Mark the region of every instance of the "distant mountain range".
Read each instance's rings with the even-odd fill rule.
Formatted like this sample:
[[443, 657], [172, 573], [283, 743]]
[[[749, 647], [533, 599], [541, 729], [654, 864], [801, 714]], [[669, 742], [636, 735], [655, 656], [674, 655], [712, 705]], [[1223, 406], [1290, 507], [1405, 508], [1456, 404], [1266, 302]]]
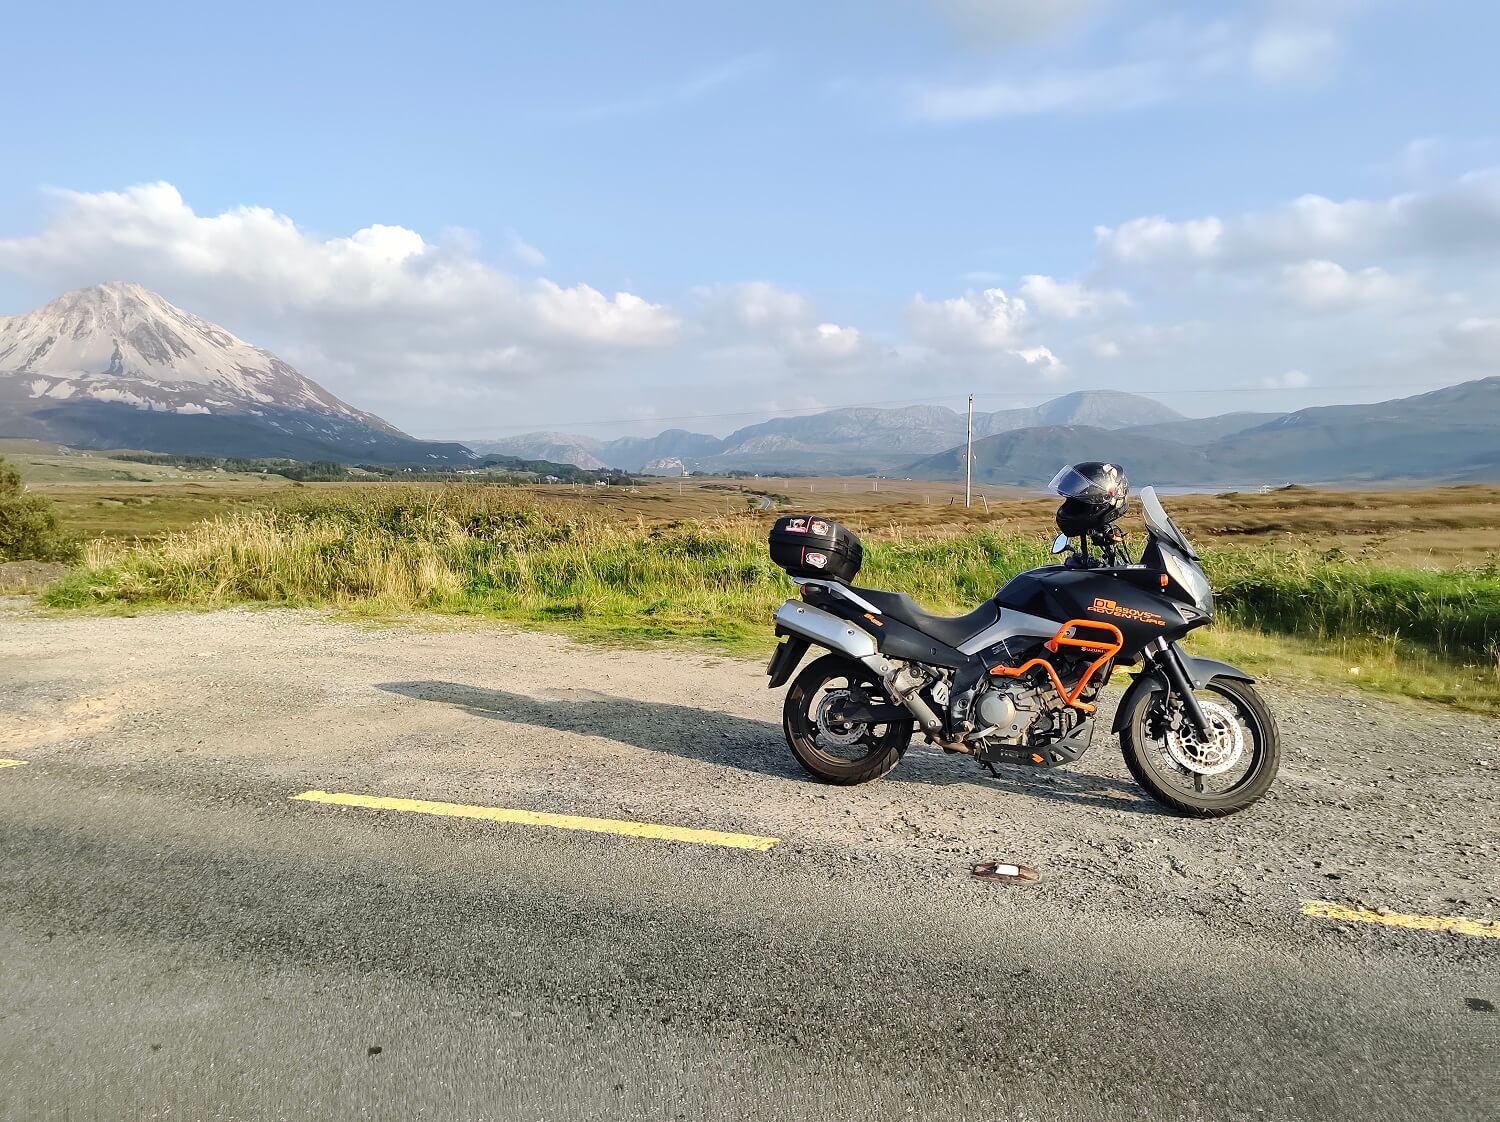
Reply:
[[[466, 442], [478, 453], [539, 457], [591, 467], [609, 466], [638, 473], [657, 461], [678, 460], [688, 471], [801, 471], [857, 474], [892, 469], [965, 440], [966, 416], [945, 407], [920, 405], [895, 408], [862, 407], [831, 410], [803, 417], [778, 418], [742, 428], [723, 438], [676, 429], [648, 438], [629, 437], [610, 440], [553, 432], [530, 433], [510, 438]], [[976, 437], [1055, 425], [1091, 425], [1110, 429], [1189, 422], [1173, 409], [1145, 397], [1114, 391], [1088, 391], [1068, 394], [1033, 408], [974, 414]]]
[[[1491, 377], [1407, 398], [1368, 405], [1311, 408], [1284, 415], [1244, 414], [1110, 430], [1089, 426], [1056, 426], [1014, 431], [974, 442], [974, 477], [981, 482], [1035, 486], [1060, 464], [1086, 458], [1113, 460], [1138, 479], [1181, 485], [1419, 480], [1500, 480], [1500, 377]], [[915, 478], [952, 479], [962, 475], [963, 451], [961, 445], [907, 465], [903, 472]]]
[[[1500, 479], [1500, 378], [1492, 377], [1408, 398], [1369, 405], [1311, 408], [1288, 414], [1244, 412], [1190, 419], [1154, 400], [1118, 391], [1076, 391], [1033, 408], [975, 414], [974, 474], [979, 482], [1033, 486], [1045, 483], [1061, 464], [1088, 459], [1116, 460], [1139, 478], [1183, 486], [1226, 483]], [[837, 409], [805, 417], [781, 418], [742, 428], [722, 439], [673, 429], [651, 439], [601, 440], [559, 433], [534, 433], [502, 440], [471, 442], [475, 450], [666, 474], [695, 470], [801, 473], [880, 473], [935, 479], [963, 477], [964, 415], [940, 406]]]
[[113, 283], [72, 291], [31, 314], [0, 318], [0, 436], [36, 438], [84, 448], [129, 448], [190, 455], [265, 457], [380, 463], [468, 463], [475, 458], [461, 443], [417, 441], [375, 415], [354, 409], [269, 352], [245, 342], [223, 328], [184, 311], [137, 284]]
[[[176, 454], [328, 460], [345, 463], [463, 465], [488, 455], [648, 474], [711, 472], [886, 474], [938, 479], [962, 478], [965, 415], [942, 406], [860, 407], [768, 420], [720, 437], [673, 428], [652, 437], [602, 439], [550, 431], [463, 443], [420, 441], [337, 398], [280, 359], [137, 285], [114, 283], [70, 292], [28, 316], [0, 317], [0, 436], [42, 439], [85, 448], [129, 448]], [[1031, 408], [975, 414], [974, 473], [978, 481], [1037, 487], [1065, 463], [1088, 459], [1115, 459], [1139, 480], [1184, 485], [1401, 480], [1500, 480], [1500, 377], [1492, 377], [1379, 404], [1304, 409], [1293, 413], [1236, 413], [1192, 419], [1153, 399], [1115, 391], [1073, 392]]]

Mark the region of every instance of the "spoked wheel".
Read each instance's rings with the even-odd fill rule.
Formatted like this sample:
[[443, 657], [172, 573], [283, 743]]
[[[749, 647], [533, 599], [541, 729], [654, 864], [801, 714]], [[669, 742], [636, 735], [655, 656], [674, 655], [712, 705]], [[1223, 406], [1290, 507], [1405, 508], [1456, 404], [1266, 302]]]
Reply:
[[1227, 679], [1216, 679], [1194, 693], [1210, 725], [1211, 736], [1205, 740], [1192, 729], [1179, 700], [1162, 691], [1139, 694], [1122, 724], [1121, 740], [1126, 763], [1135, 779], [1159, 802], [1178, 812], [1199, 817], [1219, 817], [1244, 809], [1262, 797], [1271, 786], [1279, 765], [1279, 732], [1269, 709], [1251, 684]]
[[840, 705], [852, 701], [887, 704], [886, 696], [876, 676], [861, 664], [837, 655], [829, 655], [812, 662], [795, 678], [786, 696], [783, 715], [784, 734], [793, 753], [806, 770], [826, 782], [849, 786], [880, 778], [894, 767], [908, 747], [916, 725], [912, 718], [874, 724], [840, 719]]

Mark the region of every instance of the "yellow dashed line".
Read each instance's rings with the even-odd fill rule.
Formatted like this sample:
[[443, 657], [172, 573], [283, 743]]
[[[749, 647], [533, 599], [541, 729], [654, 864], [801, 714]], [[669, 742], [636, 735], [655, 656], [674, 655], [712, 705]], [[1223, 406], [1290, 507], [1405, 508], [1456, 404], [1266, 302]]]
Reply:
[[778, 843], [778, 838], [640, 822], [536, 812], [517, 809], [318, 791], [314, 789], [290, 797], [296, 800], [380, 810], [386, 810], [628, 836], [733, 848], [766, 851]]
[[1500, 921], [1477, 920], [1458, 916], [1420, 915], [1381, 912], [1324, 901], [1304, 900], [1301, 905], [1302, 914], [1315, 918], [1349, 922], [1362, 922], [1409, 929], [1455, 932], [1462, 935], [1483, 938], [1500, 938]]
[[25, 765], [28, 761], [10, 758], [0, 758], [0, 768], [21, 766]]

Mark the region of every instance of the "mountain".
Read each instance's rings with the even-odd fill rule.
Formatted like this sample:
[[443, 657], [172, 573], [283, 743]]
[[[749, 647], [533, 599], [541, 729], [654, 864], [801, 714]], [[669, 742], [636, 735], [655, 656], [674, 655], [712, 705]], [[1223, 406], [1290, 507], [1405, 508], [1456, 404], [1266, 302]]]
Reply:
[[[1090, 426], [1051, 426], [1013, 430], [974, 441], [974, 480], [984, 483], [1035, 487], [1046, 483], [1063, 465], [1084, 460], [1106, 460], [1124, 465], [1129, 475], [1143, 482], [1202, 482], [1213, 472], [1204, 452], [1178, 442]], [[963, 479], [964, 445], [936, 454], [907, 465], [903, 473], [917, 479]]]
[[1180, 413], [1152, 399], [1119, 391], [1095, 390], [1074, 392], [1030, 408], [975, 415], [976, 435], [988, 435], [1021, 429], [1054, 426], [1082, 426], [1109, 430], [1188, 421]]
[[1207, 418], [1183, 418], [1179, 420], [1133, 426], [1126, 430], [1143, 436], [1166, 439], [1190, 445], [1206, 445], [1227, 436], [1279, 420], [1287, 414], [1277, 413], [1235, 412]]
[[1302, 481], [1419, 479], [1500, 479], [1500, 377], [1490, 377], [1410, 397], [1372, 404], [1307, 408], [1216, 441], [1208, 450], [1213, 460], [1229, 473], [1258, 472], [1260, 477]]
[[[805, 416], [778, 418], [744, 427], [722, 438], [672, 429], [650, 438], [628, 437], [607, 441], [561, 433], [531, 433], [508, 438], [467, 442], [478, 452], [554, 459], [587, 467], [608, 466], [636, 472], [657, 461], [678, 460], [690, 471], [820, 472], [857, 474], [892, 470], [919, 456], [953, 446], [965, 439], [966, 415], [946, 407], [919, 405], [896, 408], [857, 407], [830, 410]], [[1089, 425], [1104, 429], [1122, 429], [1133, 425], [1190, 423], [1177, 412], [1151, 399], [1115, 391], [1080, 391], [1031, 408], [974, 414], [976, 436], [1053, 425]]]
[[178, 308], [138, 284], [112, 283], [71, 291], [30, 314], [0, 318], [0, 435], [52, 440], [81, 448], [132, 448], [175, 453], [386, 463], [471, 461], [473, 456], [462, 444], [418, 441], [376, 416], [350, 406], [271, 353], [242, 340], [225, 329]]
[[633, 472], [642, 470], [654, 461], [676, 459], [696, 463], [718, 452], [724, 443], [720, 438], [673, 428], [652, 437], [625, 437], [606, 441], [584, 436], [551, 432], [536, 432], [492, 440], [471, 441], [468, 445], [478, 453], [541, 458], [592, 469], [611, 467]]
[[[1253, 413], [1110, 430], [1087, 426], [1054, 426], [1020, 429], [974, 442], [974, 477], [981, 482], [1035, 486], [1043, 484], [1064, 463], [1096, 459], [1119, 462], [1136, 481], [1192, 486], [1411, 480], [1500, 480], [1500, 377], [1491, 377], [1403, 399], [1372, 404], [1312, 408], [1262, 419]], [[962, 444], [908, 464], [901, 470], [915, 478], [962, 479]]]
[[590, 470], [597, 470], [609, 466], [597, 455], [604, 443], [592, 438], [552, 432], [535, 432], [489, 441], [467, 441], [466, 445], [479, 455], [501, 455], [526, 459], [544, 459], [559, 463], [566, 463]]

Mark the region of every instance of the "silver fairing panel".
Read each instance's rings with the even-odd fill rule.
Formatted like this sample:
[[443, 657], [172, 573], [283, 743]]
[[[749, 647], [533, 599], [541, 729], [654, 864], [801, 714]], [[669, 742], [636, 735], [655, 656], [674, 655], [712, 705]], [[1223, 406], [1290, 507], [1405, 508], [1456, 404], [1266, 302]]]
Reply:
[[1006, 639], [1016, 636], [1051, 639], [1062, 624], [1016, 610], [1003, 608], [997, 622], [960, 645], [957, 650], [966, 655], [972, 656]]

